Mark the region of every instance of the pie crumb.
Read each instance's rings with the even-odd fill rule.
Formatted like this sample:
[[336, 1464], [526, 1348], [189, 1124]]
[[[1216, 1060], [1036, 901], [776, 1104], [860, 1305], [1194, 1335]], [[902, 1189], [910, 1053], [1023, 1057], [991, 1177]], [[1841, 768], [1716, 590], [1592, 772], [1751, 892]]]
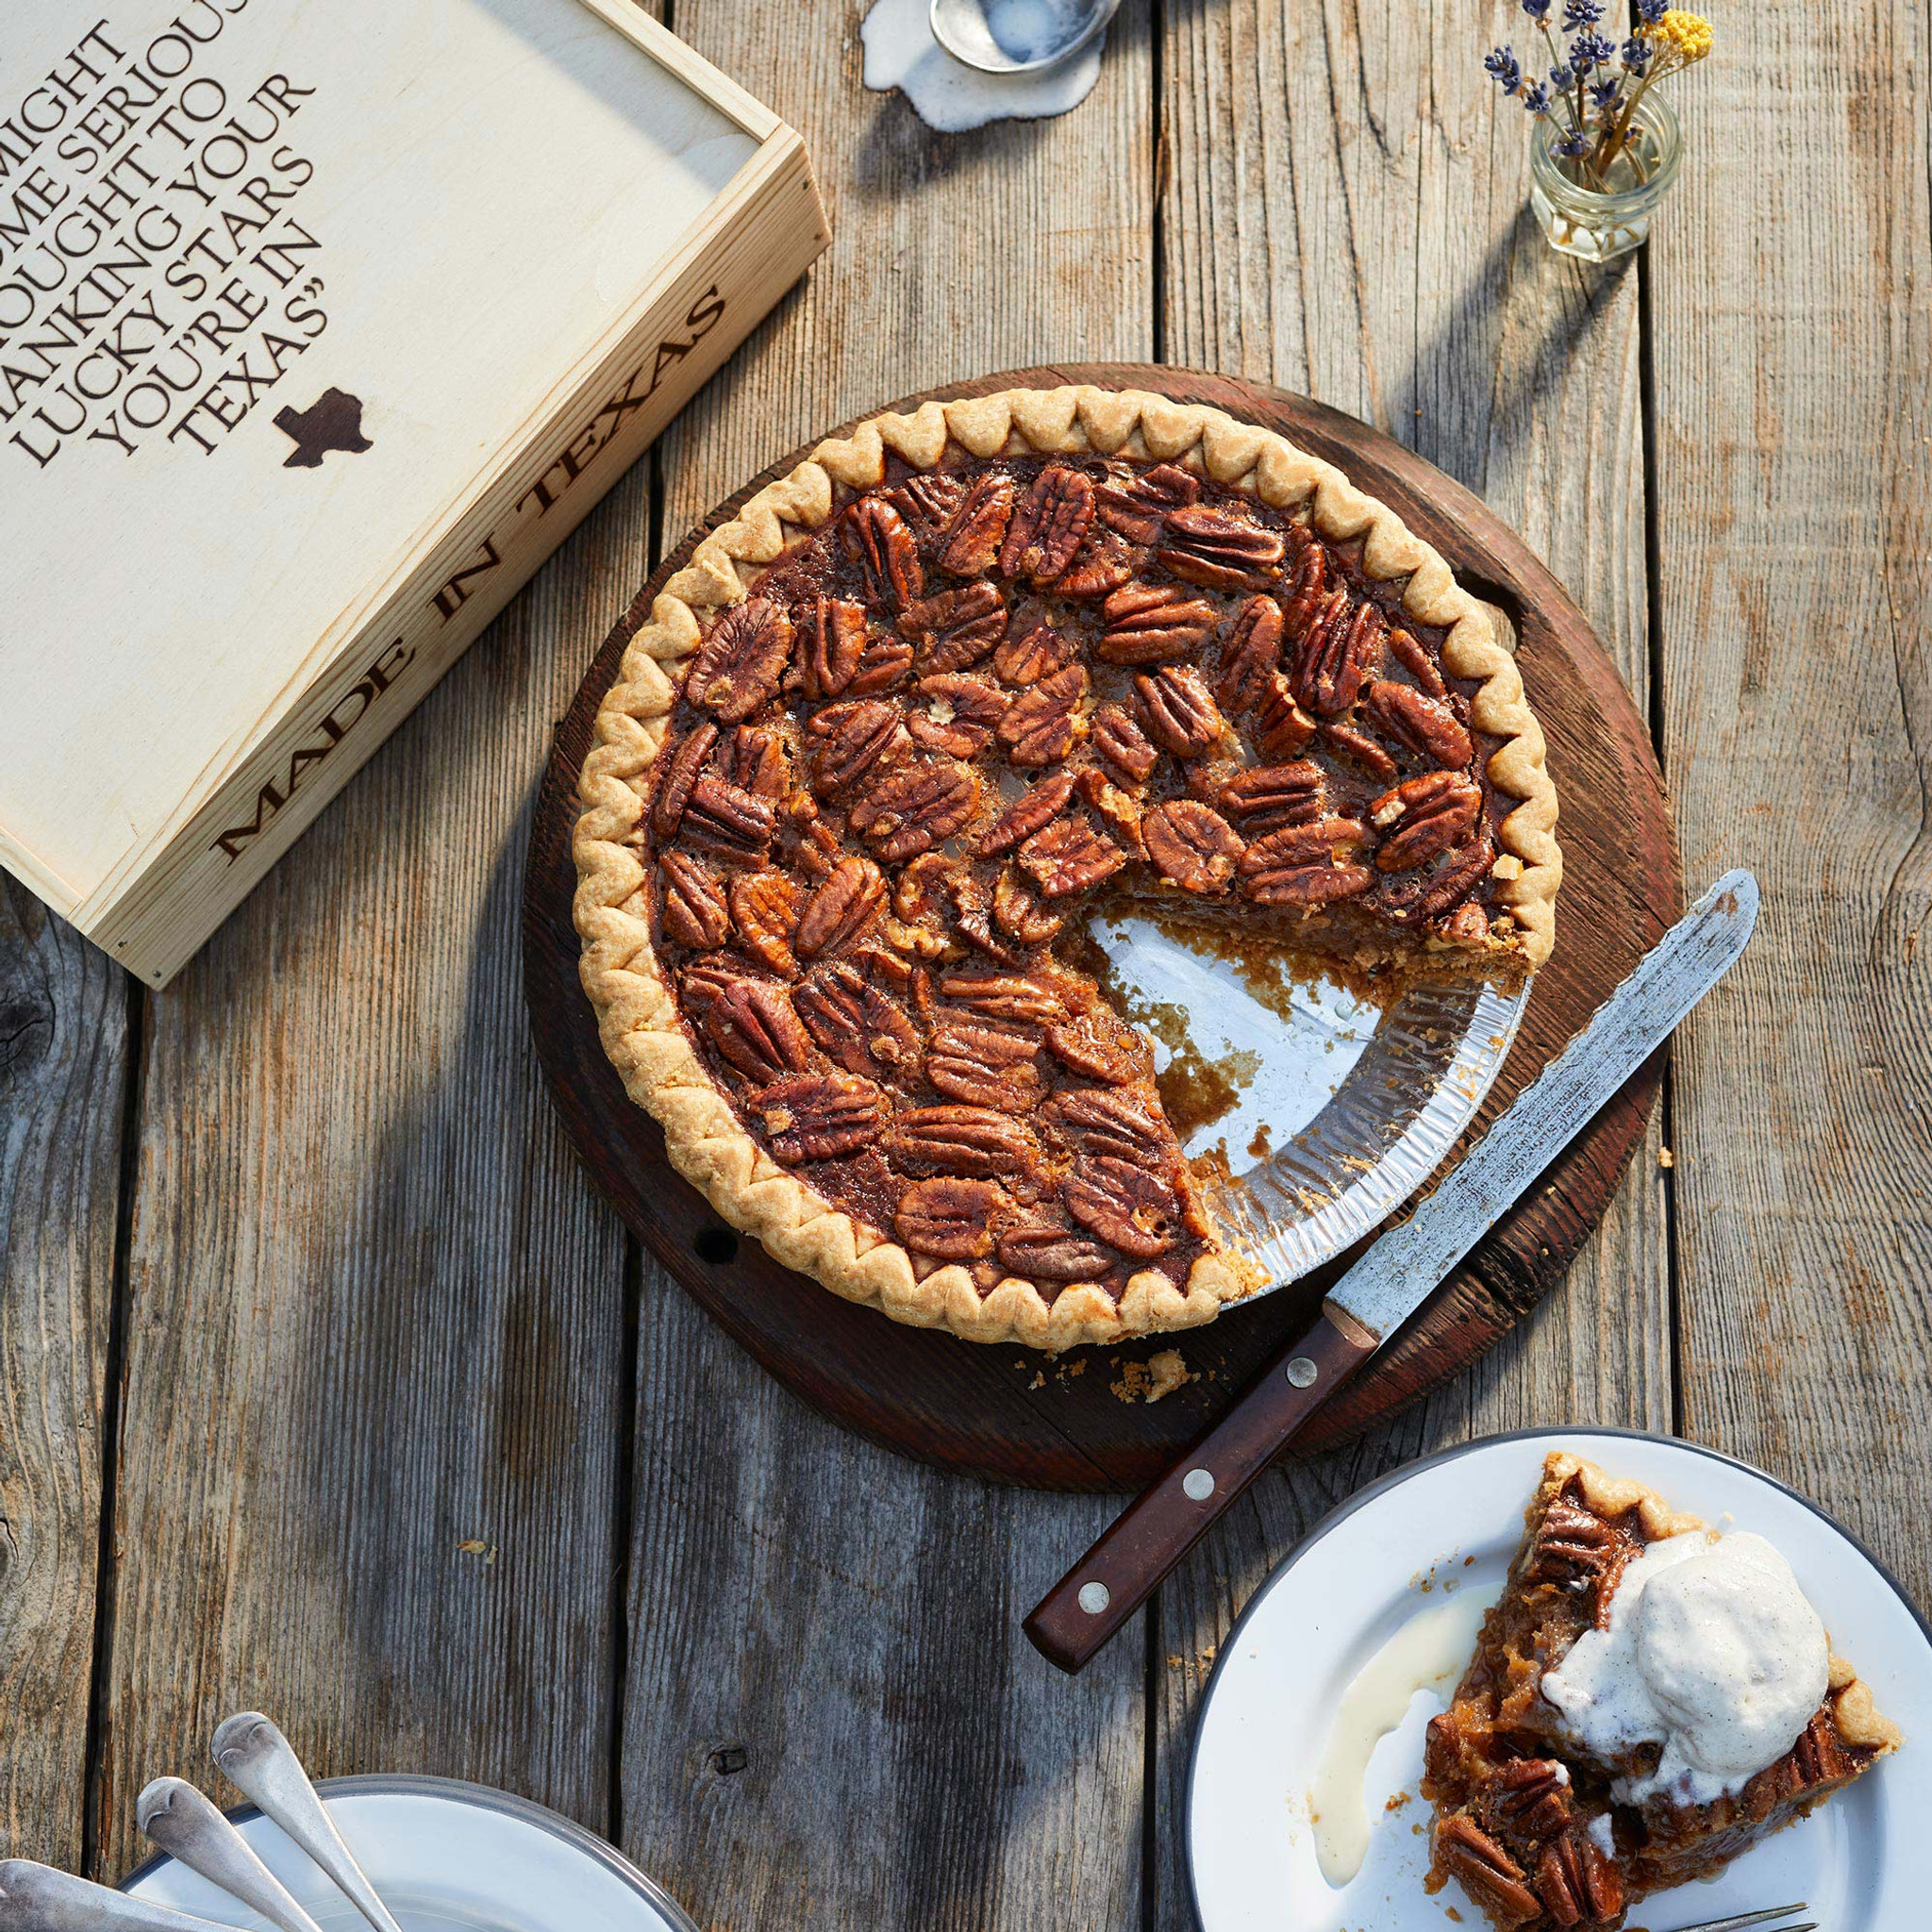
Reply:
[[1199, 1377], [1187, 1369], [1184, 1359], [1177, 1350], [1163, 1350], [1142, 1362], [1116, 1362], [1122, 1371], [1120, 1378], [1110, 1385], [1110, 1392], [1123, 1403], [1141, 1401], [1152, 1404]]

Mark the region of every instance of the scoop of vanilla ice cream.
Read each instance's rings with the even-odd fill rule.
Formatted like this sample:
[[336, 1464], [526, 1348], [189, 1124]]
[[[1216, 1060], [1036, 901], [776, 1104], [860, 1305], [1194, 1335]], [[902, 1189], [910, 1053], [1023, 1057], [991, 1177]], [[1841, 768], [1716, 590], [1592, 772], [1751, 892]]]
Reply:
[[1585, 1632], [1541, 1686], [1580, 1745], [1600, 1757], [1615, 1761], [1646, 1741], [1662, 1745], [1662, 1756], [1654, 1774], [1620, 1779], [1614, 1795], [1635, 1805], [1664, 1790], [1696, 1805], [1734, 1792], [1788, 1751], [1818, 1707], [1828, 1685], [1829, 1654], [1825, 1631], [1782, 1556], [1761, 1538], [1744, 1532], [1720, 1537], [1699, 1532], [1657, 1541], [1624, 1568], [1612, 1597], [1607, 1627]]

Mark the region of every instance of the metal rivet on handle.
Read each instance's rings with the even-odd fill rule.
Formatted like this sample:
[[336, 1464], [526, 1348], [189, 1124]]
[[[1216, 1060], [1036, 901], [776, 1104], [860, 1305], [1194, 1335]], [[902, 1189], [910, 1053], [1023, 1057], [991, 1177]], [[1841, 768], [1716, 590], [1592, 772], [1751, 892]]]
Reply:
[[1191, 1500], [1199, 1502], [1208, 1499], [1214, 1492], [1215, 1481], [1211, 1473], [1204, 1468], [1195, 1468], [1188, 1472], [1184, 1477], [1182, 1486], [1185, 1495]]
[[1297, 1389], [1305, 1389], [1310, 1386], [1318, 1379], [1319, 1366], [1310, 1358], [1305, 1356], [1295, 1356], [1286, 1365], [1286, 1375], [1291, 1384]]
[[1077, 1600], [1081, 1608], [1088, 1613], [1096, 1615], [1106, 1610], [1110, 1603], [1110, 1593], [1106, 1584], [1092, 1580], [1079, 1589]]

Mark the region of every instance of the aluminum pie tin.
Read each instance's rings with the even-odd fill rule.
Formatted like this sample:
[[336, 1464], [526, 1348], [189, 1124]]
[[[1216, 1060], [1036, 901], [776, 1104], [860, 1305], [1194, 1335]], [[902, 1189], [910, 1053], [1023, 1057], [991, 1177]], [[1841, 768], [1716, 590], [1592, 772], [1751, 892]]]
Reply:
[[1163, 1090], [1210, 1094], [1215, 1117], [1190, 1125], [1191, 1108], [1171, 1106], [1188, 1156], [1226, 1173], [1206, 1191], [1225, 1239], [1267, 1274], [1263, 1294], [1296, 1280], [1360, 1241], [1414, 1195], [1448, 1155], [1481, 1106], [1507, 1057], [1527, 1003], [1528, 986], [1507, 994], [1486, 985], [1416, 984], [1385, 1008], [1324, 974], [1315, 960], [1244, 950], [1229, 958], [1208, 937], [1118, 909], [1091, 921], [1091, 937], [1107, 956], [1112, 990], [1125, 1013], [1152, 1036]]

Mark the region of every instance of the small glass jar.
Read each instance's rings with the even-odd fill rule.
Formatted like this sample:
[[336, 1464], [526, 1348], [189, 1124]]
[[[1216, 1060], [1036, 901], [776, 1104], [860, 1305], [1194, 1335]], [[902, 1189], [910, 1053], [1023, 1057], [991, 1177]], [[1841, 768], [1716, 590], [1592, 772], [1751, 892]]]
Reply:
[[1532, 205], [1550, 244], [1558, 251], [1592, 262], [1604, 263], [1630, 252], [1648, 238], [1654, 212], [1674, 182], [1683, 158], [1680, 124], [1665, 100], [1653, 89], [1639, 104], [1624, 147], [1609, 164], [1601, 189], [1588, 184], [1582, 162], [1560, 157], [1555, 148], [1563, 131], [1552, 115], [1535, 123], [1531, 153]]

